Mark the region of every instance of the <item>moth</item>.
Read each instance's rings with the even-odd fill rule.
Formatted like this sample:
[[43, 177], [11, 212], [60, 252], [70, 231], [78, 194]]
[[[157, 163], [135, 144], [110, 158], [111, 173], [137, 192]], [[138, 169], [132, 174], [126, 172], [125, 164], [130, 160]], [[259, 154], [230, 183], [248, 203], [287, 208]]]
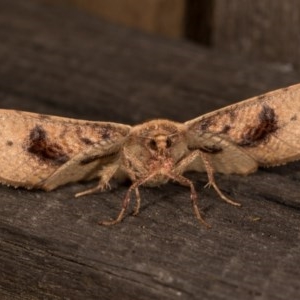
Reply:
[[97, 122], [58, 117], [13, 110], [0, 110], [0, 147], [1, 183], [17, 187], [34, 188], [49, 191], [68, 183], [99, 178], [98, 184], [93, 188], [76, 194], [77, 197], [108, 189], [111, 178], [121, 179], [128, 178], [132, 181], [122, 202], [122, 208], [115, 219], [103, 221], [99, 224], [110, 225], [118, 223], [123, 219], [133, 191], [136, 199], [134, 215], [138, 214], [141, 201], [139, 186], [157, 186], [173, 181], [189, 188], [192, 207], [197, 219], [202, 223], [209, 226], [202, 217], [197, 202], [197, 194], [193, 182], [183, 175], [187, 171], [206, 172], [208, 177], [208, 186], [212, 186], [222, 200], [236, 206], [241, 205], [225, 195], [215, 183], [214, 172], [229, 174], [233, 173], [246, 175], [255, 171], [260, 166], [266, 167], [280, 165], [300, 158], [300, 83], [237, 103], [182, 123], [161, 119], [149, 121], [139, 125], [133, 126], [108, 122]]

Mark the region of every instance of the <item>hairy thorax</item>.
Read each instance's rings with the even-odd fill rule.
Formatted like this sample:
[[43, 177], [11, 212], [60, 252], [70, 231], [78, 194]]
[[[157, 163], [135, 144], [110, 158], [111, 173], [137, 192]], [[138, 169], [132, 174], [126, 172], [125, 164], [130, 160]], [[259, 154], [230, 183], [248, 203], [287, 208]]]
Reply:
[[154, 186], [166, 183], [171, 178], [167, 175], [173, 171], [178, 162], [189, 153], [186, 141], [186, 130], [185, 125], [167, 120], [153, 120], [134, 127], [132, 130], [131, 136], [125, 144], [122, 153], [122, 164], [121, 169], [126, 170], [128, 176], [131, 180], [135, 180], [148, 177], [148, 180], [143, 185]]

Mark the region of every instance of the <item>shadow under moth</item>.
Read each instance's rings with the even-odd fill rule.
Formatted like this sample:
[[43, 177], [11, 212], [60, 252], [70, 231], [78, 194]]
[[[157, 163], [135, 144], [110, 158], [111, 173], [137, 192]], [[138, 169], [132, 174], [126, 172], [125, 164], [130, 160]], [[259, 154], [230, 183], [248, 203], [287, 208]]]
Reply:
[[68, 183], [99, 178], [98, 186], [75, 195], [80, 196], [107, 189], [112, 178], [129, 178], [132, 182], [122, 202], [122, 207], [116, 219], [99, 222], [104, 225], [116, 224], [122, 220], [130, 200], [131, 194], [135, 193], [136, 201], [134, 215], [138, 214], [141, 200], [139, 190], [139, 186], [158, 186], [171, 180], [189, 188], [192, 206], [197, 219], [205, 225], [209, 226], [202, 217], [197, 202], [197, 196], [193, 182], [183, 175], [186, 171], [206, 172], [208, 176], [208, 185], [213, 187], [222, 200], [234, 205], [240, 205], [222, 193], [214, 179], [214, 172], [229, 174], [248, 174], [254, 172], [260, 166], [274, 166], [300, 159], [300, 83], [237, 103], [204, 115], [184, 123], [179, 123], [162, 119], [155, 120], [132, 126], [108, 122], [96, 122], [58, 117], [13, 110], [0, 110], [0, 161], [1, 169], [0, 182], [17, 187], [36, 188], [49, 191]]

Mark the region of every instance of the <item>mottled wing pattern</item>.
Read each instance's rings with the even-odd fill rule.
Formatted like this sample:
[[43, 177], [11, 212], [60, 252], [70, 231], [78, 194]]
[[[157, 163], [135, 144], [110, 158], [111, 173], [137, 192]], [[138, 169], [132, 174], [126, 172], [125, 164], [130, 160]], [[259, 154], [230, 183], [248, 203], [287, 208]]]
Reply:
[[[185, 123], [188, 128], [188, 138], [189, 148], [194, 149], [199, 149], [205, 152], [210, 156], [213, 167], [217, 172], [246, 174], [255, 171], [258, 166], [271, 166], [283, 164], [290, 161], [300, 159], [300, 84], [292, 86], [255, 97], [199, 117]], [[195, 162], [191, 168], [196, 170], [203, 169], [201, 163]]]
[[1, 168], [0, 181], [5, 184], [16, 186], [23, 186], [29, 188], [37, 187], [49, 190], [66, 183], [86, 179], [95, 175], [95, 169], [110, 159], [115, 159], [124, 140], [127, 136], [130, 130], [130, 126], [115, 123], [86, 121], [31, 113], [11, 110], [0, 110], [0, 164]]

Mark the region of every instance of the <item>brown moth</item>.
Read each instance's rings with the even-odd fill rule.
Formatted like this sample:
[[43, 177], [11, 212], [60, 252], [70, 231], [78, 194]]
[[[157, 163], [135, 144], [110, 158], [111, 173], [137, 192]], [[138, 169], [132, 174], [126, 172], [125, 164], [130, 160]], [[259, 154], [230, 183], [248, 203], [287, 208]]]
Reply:
[[182, 175], [186, 171], [207, 172], [209, 183], [223, 200], [234, 205], [239, 205], [221, 192], [214, 180], [214, 172], [245, 174], [253, 172], [260, 166], [274, 166], [300, 159], [300, 84], [289, 87], [278, 90], [220, 109], [184, 123], [179, 123], [167, 120], [153, 120], [133, 127], [117, 123], [85, 121], [11, 110], [0, 110], [0, 160], [1, 170], [0, 181], [5, 184], [12, 185], [16, 187], [37, 188], [49, 191], [67, 183], [99, 178], [98, 186], [75, 195], [80, 196], [104, 190], [109, 187], [109, 183], [112, 178], [129, 178], [132, 182], [122, 202], [122, 208], [116, 219], [99, 223], [106, 225], [116, 224], [122, 220], [133, 190], [136, 197], [135, 215], [139, 213], [140, 203], [139, 185], [158, 186], [171, 180], [189, 188], [194, 212], [198, 220], [208, 226], [201, 216], [197, 203], [197, 195], [192, 181]]

